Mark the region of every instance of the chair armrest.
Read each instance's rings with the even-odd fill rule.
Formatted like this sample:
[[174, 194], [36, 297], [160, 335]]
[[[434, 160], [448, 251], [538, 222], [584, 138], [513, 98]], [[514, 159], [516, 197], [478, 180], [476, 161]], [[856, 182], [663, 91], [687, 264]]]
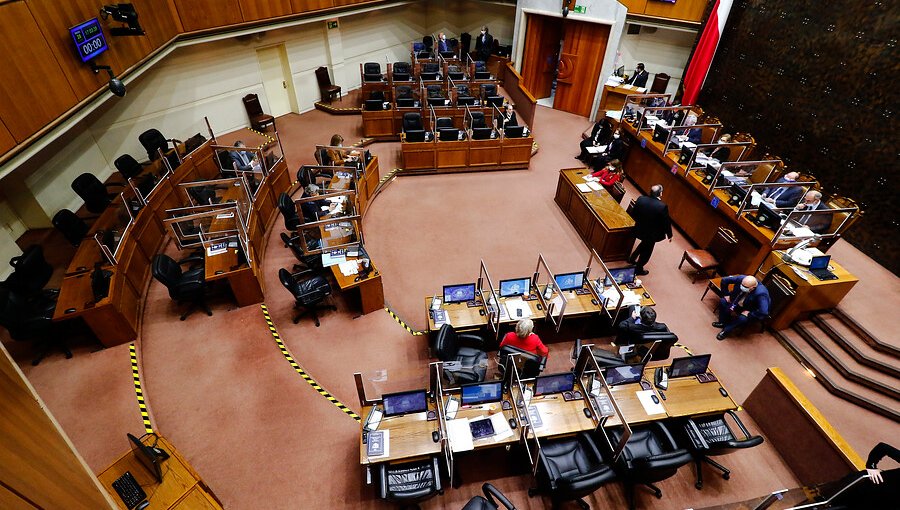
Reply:
[[484, 344], [484, 339], [478, 335], [462, 333], [457, 334], [459, 340], [461, 344], [466, 344], [472, 347], [482, 347]]
[[387, 468], [387, 463], [382, 463], [377, 465], [378, 481], [378, 487], [377, 489], [380, 497], [384, 500], [387, 496], [388, 491]]
[[702, 433], [694, 420], [689, 417], [685, 423], [686, 431], [695, 448], [699, 450], [708, 450], [709, 446]]
[[187, 263], [196, 262], [204, 262], [205, 258], [202, 256], [197, 255], [194, 255], [181, 259], [177, 262], [179, 265]]
[[732, 418], [739, 428], [744, 436], [745, 439], [750, 439], [751, 435], [745, 426], [733, 410], [729, 410], [725, 412], [727, 414], [732, 417]]
[[491, 483], [484, 483], [482, 487], [483, 492], [488, 500], [494, 507], [498, 507], [498, 502], [508, 510], [515, 510], [515, 506], [497, 489]]
[[438, 493], [442, 490], [441, 479], [441, 474], [439, 466], [439, 462], [437, 457], [432, 457], [432, 466], [434, 477], [435, 489]]

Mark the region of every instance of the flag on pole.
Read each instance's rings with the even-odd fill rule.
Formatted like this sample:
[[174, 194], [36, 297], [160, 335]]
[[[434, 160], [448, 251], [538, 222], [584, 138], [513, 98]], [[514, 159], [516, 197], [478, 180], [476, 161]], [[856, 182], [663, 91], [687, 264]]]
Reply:
[[689, 105], [694, 104], [704, 83], [713, 59], [726, 22], [734, 0], [716, 0], [716, 3], [707, 21], [684, 78], [684, 92], [682, 98], [682, 104]]

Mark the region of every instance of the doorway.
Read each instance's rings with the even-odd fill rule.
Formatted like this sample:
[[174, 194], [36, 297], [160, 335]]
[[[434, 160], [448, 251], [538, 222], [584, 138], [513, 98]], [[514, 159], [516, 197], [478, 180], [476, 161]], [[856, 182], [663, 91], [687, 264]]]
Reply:
[[283, 44], [257, 49], [257, 55], [262, 83], [269, 105], [270, 114], [276, 117], [292, 112], [299, 113], [293, 81], [285, 46]]
[[590, 116], [596, 92], [610, 31], [609, 25], [535, 14], [527, 14], [526, 36], [522, 70], [523, 81], [528, 89], [541, 104], [552, 104], [553, 108], [584, 116]]

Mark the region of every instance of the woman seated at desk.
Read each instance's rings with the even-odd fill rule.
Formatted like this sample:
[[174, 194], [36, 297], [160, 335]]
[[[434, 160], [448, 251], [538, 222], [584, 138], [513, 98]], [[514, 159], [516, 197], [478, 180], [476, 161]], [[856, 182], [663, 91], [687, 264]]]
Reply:
[[608, 162], [606, 167], [598, 171], [591, 174], [591, 176], [597, 178], [600, 183], [607, 189], [611, 188], [618, 182], [622, 181], [624, 178], [624, 174], [621, 163], [617, 158]]
[[534, 325], [531, 319], [526, 318], [519, 321], [516, 325], [515, 331], [507, 333], [502, 340], [499, 346], [501, 348], [508, 345], [539, 355], [546, 358], [549, 354], [549, 350], [543, 343], [537, 335], [533, 333]]
[[348, 152], [344, 150], [336, 149], [342, 147], [343, 139], [341, 135], [336, 134], [331, 137], [329, 146], [336, 148], [325, 149], [327, 157], [330, 161], [325, 165], [342, 166], [352, 163], [352, 166], [356, 166], [356, 162], [359, 158], [360, 154], [358, 150], [351, 150]]
[[[719, 147], [710, 152], [710, 157], [720, 162], [725, 162], [729, 161], [730, 156], [731, 152], [730, 148], [726, 147]], [[731, 143], [733, 137], [729, 134], [726, 133], [719, 137], [718, 144], [724, 144]]]

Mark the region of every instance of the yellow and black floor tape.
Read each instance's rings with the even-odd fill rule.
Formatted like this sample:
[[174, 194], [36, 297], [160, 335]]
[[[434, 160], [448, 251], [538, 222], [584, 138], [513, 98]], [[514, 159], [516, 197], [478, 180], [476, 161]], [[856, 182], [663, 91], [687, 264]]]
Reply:
[[678, 347], [684, 350], [688, 355], [693, 356], [693, 354], [690, 349], [686, 346], [680, 343], [676, 342], [673, 346]]
[[132, 369], [133, 381], [139, 408], [146, 433], [150, 434], [154, 432], [146, 405], [141, 384], [135, 345], [133, 342], [129, 346], [129, 350]]
[[399, 324], [408, 332], [414, 336], [421, 336], [426, 334], [426, 331], [417, 331], [413, 329], [406, 323], [395, 313], [388, 307], [386, 305], [385, 309], [394, 320]]
[[314, 380], [296, 361], [286, 347], [279, 335], [270, 316], [266, 305], [262, 303], [261, 307], [264, 317], [272, 335], [281, 352], [285, 358], [299, 375], [315, 390], [343, 412], [358, 422], [362, 419], [348, 407], [338, 400]]

